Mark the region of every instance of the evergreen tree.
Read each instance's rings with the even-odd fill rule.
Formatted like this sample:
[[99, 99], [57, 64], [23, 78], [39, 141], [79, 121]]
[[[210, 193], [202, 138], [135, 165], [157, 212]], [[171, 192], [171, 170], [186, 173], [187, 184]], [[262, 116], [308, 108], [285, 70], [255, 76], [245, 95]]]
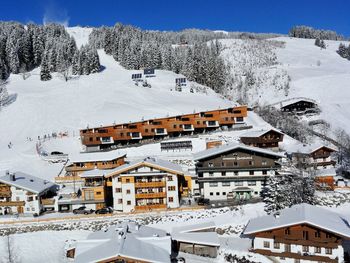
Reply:
[[50, 73], [50, 71], [47, 59], [47, 55], [44, 54], [43, 58], [42, 59], [40, 75], [40, 79], [43, 81], [47, 81], [51, 79], [52, 77]]

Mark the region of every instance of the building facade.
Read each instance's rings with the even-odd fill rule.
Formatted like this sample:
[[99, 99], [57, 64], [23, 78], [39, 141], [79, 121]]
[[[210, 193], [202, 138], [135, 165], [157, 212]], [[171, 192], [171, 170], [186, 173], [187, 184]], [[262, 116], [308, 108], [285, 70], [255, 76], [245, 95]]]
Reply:
[[279, 143], [284, 141], [283, 140], [284, 134], [274, 129], [269, 129], [271, 130], [252, 131], [244, 134], [240, 137], [241, 142], [246, 145], [255, 147], [264, 148], [278, 149], [279, 147]]
[[8, 173], [0, 177], [0, 214], [11, 214], [15, 213], [22, 214], [35, 214], [39, 215], [46, 207], [54, 208], [55, 199], [53, 197], [57, 187], [52, 183], [46, 180], [20, 172]]
[[181, 193], [180, 190], [183, 183], [185, 183], [184, 175], [181, 167], [170, 162], [148, 157], [143, 160], [132, 162], [119, 167], [114, 171], [106, 176], [107, 179], [111, 177], [113, 196], [113, 206], [115, 210], [126, 212], [158, 209], [175, 208], [179, 207]]
[[163, 118], [153, 119], [137, 122], [127, 123], [101, 127], [84, 129], [80, 131], [81, 140], [87, 151], [99, 150], [107, 148], [112, 148], [122, 144], [138, 143], [143, 140], [148, 139], [161, 138], [167, 136], [177, 136], [183, 134], [190, 134], [203, 131], [216, 129], [223, 126], [231, 127], [235, 124], [240, 124], [244, 123], [244, 119], [247, 115], [247, 106], [240, 106], [231, 108], [196, 113]]
[[202, 197], [212, 200], [226, 200], [231, 198], [236, 199], [248, 199], [260, 196], [260, 192], [265, 184], [268, 177], [276, 174], [280, 167], [278, 160], [285, 156], [268, 150], [237, 144], [230, 144], [214, 148], [198, 153], [194, 156], [196, 162], [196, 168], [198, 175], [198, 182]]
[[251, 251], [274, 258], [279, 262], [340, 262], [344, 262], [344, 249], [342, 245], [342, 241], [349, 238], [350, 232], [346, 222], [337, 214], [333, 213], [326, 209], [321, 208], [305, 204], [300, 204], [283, 210], [277, 214], [260, 217], [250, 220], [244, 231], [244, 234], [252, 237], [253, 241], [253, 245]]

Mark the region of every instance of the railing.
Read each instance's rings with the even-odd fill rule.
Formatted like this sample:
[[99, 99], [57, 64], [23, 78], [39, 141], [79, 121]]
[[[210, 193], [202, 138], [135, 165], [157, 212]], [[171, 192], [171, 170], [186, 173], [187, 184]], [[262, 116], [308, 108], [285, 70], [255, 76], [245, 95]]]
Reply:
[[61, 176], [59, 177], [55, 177], [55, 182], [60, 183], [60, 182], [64, 182], [71, 181], [71, 182], [76, 181], [83, 181], [83, 179], [81, 177], [77, 176]]
[[0, 197], [11, 197], [11, 191], [9, 190], [2, 190], [4, 191], [0, 190]]
[[135, 184], [135, 188], [151, 188], [160, 187], [164, 187], [166, 186], [166, 182], [162, 181], [158, 182], [136, 182]]
[[41, 199], [41, 204], [44, 205], [54, 205], [55, 203], [55, 199]]
[[7, 201], [3, 202], [0, 202], [0, 205], [1, 207], [6, 206], [24, 206], [25, 202], [23, 201]]
[[138, 211], [146, 210], [161, 209], [165, 209], [167, 207], [166, 204], [155, 204], [153, 205], [149, 205], [139, 206], [135, 206], [135, 210]]
[[152, 198], [162, 198], [166, 197], [166, 192], [161, 192], [157, 193], [139, 193], [135, 195], [136, 199]]

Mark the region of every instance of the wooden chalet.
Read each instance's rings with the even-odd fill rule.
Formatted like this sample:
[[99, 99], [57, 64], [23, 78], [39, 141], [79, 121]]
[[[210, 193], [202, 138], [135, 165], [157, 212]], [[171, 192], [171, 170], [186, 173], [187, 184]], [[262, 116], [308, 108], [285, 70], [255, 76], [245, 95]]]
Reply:
[[216, 129], [223, 126], [231, 127], [235, 124], [244, 123], [244, 119], [247, 115], [247, 106], [239, 106], [230, 108], [175, 116], [163, 118], [152, 119], [136, 122], [93, 128], [82, 129], [80, 133], [82, 144], [86, 146], [87, 151], [96, 151], [114, 146], [132, 143], [138, 143], [146, 139], [150, 139], [161, 138], [167, 136], [177, 136], [183, 134], [190, 134], [203, 131]]
[[240, 138], [241, 142], [247, 145], [262, 148], [277, 148], [279, 147], [279, 143], [283, 141], [284, 134], [279, 131], [275, 129], [272, 129], [268, 130], [253, 131], [243, 134]]
[[344, 262], [344, 256], [343, 239], [350, 239], [350, 229], [347, 221], [337, 213], [333, 213], [327, 209], [322, 208], [306, 204], [300, 204], [282, 210], [274, 214], [251, 219], [248, 223], [244, 231], [244, 235], [251, 237], [253, 239], [251, 251], [267, 256], [275, 262], [328, 262], [333, 263]]
[[283, 102], [280, 103], [280, 108], [282, 112], [291, 112], [300, 114], [305, 113], [316, 113], [319, 111], [317, 103], [313, 100], [310, 100], [305, 98], [301, 98], [299, 99], [294, 99]]

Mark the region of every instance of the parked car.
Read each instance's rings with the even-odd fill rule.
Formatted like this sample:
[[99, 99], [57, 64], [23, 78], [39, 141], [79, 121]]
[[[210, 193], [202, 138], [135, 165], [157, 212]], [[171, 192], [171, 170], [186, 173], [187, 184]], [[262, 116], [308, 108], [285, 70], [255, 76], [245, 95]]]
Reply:
[[200, 205], [209, 205], [210, 204], [210, 200], [206, 198], [200, 197], [199, 199], [198, 197], [197, 204]]
[[82, 206], [78, 208], [73, 210], [73, 213], [76, 214], [85, 214], [85, 215], [93, 213], [95, 211], [92, 209], [88, 209], [84, 206]]
[[104, 207], [106, 208], [99, 209], [94, 212], [97, 214], [106, 214], [113, 213], [113, 209], [110, 207]]

